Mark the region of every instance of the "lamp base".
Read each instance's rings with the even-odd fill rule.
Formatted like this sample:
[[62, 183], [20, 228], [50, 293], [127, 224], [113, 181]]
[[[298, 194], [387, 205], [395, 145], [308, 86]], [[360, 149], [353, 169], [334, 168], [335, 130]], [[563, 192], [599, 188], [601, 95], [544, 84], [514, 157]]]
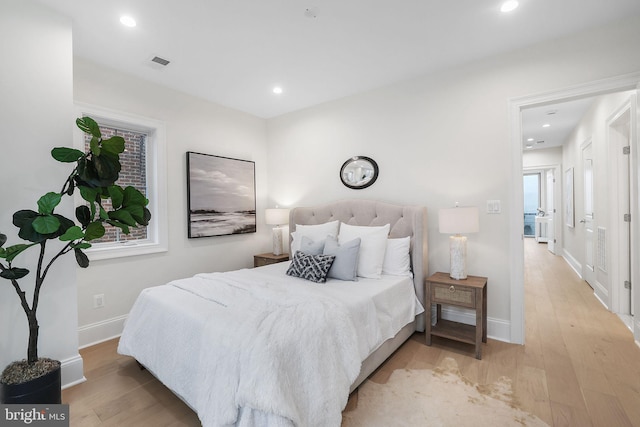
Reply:
[[456, 235], [454, 236], [450, 236], [450, 278], [457, 280], [462, 280], [467, 278], [466, 265], [466, 256], [467, 236]]
[[273, 228], [273, 235], [272, 239], [273, 243], [273, 254], [276, 255], [281, 255], [283, 252], [283, 245], [282, 230], [283, 229], [278, 226]]

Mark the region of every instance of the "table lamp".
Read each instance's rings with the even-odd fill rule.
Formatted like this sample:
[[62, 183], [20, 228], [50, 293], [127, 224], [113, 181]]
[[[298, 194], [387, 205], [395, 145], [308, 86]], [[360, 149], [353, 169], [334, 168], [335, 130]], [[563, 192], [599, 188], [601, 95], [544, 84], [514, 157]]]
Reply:
[[275, 208], [265, 210], [265, 222], [269, 225], [276, 225], [273, 229], [273, 255], [281, 255], [283, 252], [283, 244], [282, 229], [281, 225], [289, 223], [289, 209]]
[[479, 232], [479, 209], [476, 207], [456, 207], [455, 208], [439, 209], [439, 231], [442, 233], [453, 234], [450, 238], [450, 277], [457, 280], [467, 279], [466, 264], [466, 253], [467, 237], [462, 234]]

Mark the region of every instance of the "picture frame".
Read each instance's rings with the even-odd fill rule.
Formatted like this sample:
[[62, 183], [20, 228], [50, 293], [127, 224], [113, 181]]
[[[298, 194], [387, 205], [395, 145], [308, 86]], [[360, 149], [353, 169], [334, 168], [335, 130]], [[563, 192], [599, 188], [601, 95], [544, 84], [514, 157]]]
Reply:
[[564, 191], [565, 202], [564, 207], [564, 218], [566, 226], [572, 228], [575, 226], [574, 203], [574, 168], [572, 167], [565, 170]]
[[250, 161], [188, 151], [186, 155], [187, 179], [188, 238], [194, 238], [240, 234], [255, 233], [256, 227], [255, 162]]

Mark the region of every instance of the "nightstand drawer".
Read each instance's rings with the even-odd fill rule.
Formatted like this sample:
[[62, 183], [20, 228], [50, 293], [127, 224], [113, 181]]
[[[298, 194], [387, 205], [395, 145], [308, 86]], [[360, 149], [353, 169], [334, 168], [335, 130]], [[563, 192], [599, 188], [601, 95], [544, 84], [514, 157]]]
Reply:
[[284, 262], [289, 260], [288, 254], [275, 255], [271, 253], [263, 253], [265, 254], [254, 255], [254, 267], [259, 267], [277, 263]]
[[434, 282], [431, 287], [432, 291], [432, 302], [437, 303], [452, 304], [471, 308], [475, 308], [475, 289], [462, 286], [434, 284]]

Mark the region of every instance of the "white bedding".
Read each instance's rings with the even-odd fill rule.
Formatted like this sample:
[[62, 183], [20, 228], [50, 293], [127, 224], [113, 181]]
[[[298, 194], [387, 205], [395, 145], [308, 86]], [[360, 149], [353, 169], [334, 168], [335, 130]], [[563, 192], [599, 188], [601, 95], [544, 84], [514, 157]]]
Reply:
[[349, 387], [359, 373], [361, 361], [423, 311], [415, 295], [412, 279], [387, 275], [380, 279], [360, 279], [357, 283], [331, 279], [322, 285], [284, 275], [288, 262], [249, 270], [203, 274], [144, 290], [132, 308], [117, 351], [133, 356], [196, 410], [204, 426], [233, 425], [323, 426], [340, 425], [341, 412], [347, 402]]

